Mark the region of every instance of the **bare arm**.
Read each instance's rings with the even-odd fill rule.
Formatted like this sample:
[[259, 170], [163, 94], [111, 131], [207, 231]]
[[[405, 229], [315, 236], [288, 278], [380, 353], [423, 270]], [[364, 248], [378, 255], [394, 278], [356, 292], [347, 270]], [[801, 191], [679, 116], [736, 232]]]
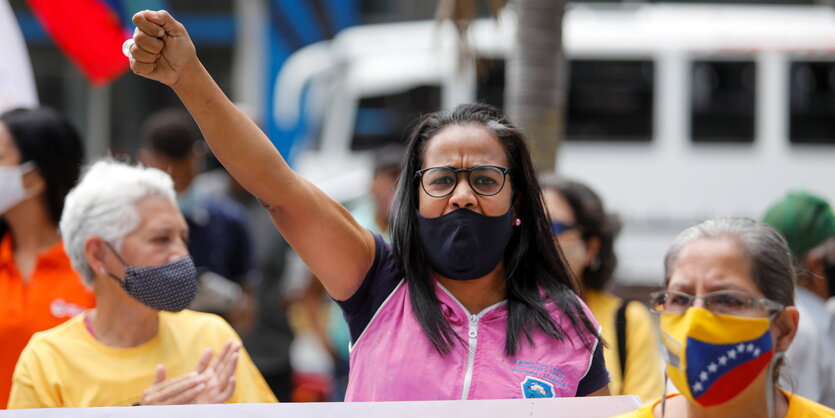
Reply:
[[323, 284], [331, 296], [338, 300], [345, 300], [355, 292], [371, 265], [374, 255], [374, 240], [370, 233], [355, 222], [347, 210], [292, 170], [258, 126], [231, 102], [217, 85], [197, 58], [194, 47], [184, 27], [166, 12], [142, 11], [133, 16], [133, 21], [139, 30], [134, 37], [135, 44], [131, 49], [131, 68], [136, 74], [164, 83], [172, 88], [197, 122], [215, 156], [236, 179], [265, 205], [279, 230]]

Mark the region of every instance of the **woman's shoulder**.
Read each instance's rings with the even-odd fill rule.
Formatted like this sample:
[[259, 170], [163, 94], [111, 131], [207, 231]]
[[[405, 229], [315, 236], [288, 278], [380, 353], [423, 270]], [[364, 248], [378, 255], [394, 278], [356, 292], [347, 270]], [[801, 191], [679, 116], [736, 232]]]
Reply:
[[84, 325], [83, 320], [85, 313], [82, 313], [52, 328], [34, 333], [29, 340], [22, 353], [38, 353], [38, 356], [52, 356], [48, 353], [61, 353], [71, 346], [76, 346], [79, 344], [84, 344], [84, 335], [87, 331]]
[[579, 314], [581, 312], [587, 317], [594, 329], [600, 332], [601, 327], [590, 308], [584, 300], [572, 290], [565, 288], [559, 296], [563, 303], [559, 303], [543, 292], [542, 293], [545, 300], [545, 307], [553, 320], [561, 327], [569, 333], [576, 333], [581, 330], [585, 329]]
[[88, 313], [90, 311], [85, 311], [80, 314], [74, 316], [62, 323], [51, 328], [37, 332], [32, 336], [31, 340], [60, 340], [66, 338], [78, 338], [79, 334], [87, 331], [84, 322], [84, 318]]
[[650, 325], [653, 323], [652, 315], [649, 309], [645, 304], [638, 300], [630, 300], [626, 308], [625, 316], [629, 324], [633, 324], [640, 323]]
[[584, 289], [584, 298], [589, 305], [594, 305], [617, 306], [622, 303], [623, 299], [608, 291], [591, 289]]
[[824, 405], [815, 402], [799, 395], [791, 393], [781, 389], [788, 400], [788, 409], [786, 414], [786, 418], [805, 417], [813, 418], [822, 417], [835, 417], [835, 410], [831, 409]]
[[649, 310], [640, 300], [632, 299], [624, 299], [616, 295], [609, 292], [593, 290], [589, 290], [584, 295], [586, 303], [593, 313], [598, 321], [605, 326], [613, 326], [615, 318], [621, 309], [625, 309], [623, 314], [626, 319], [628, 328], [641, 327], [639, 328], [651, 327], [653, 323], [651, 314]]
[[595, 327], [599, 329], [600, 325], [596, 319], [594, 313], [592, 309], [586, 301], [581, 298], [578, 294], [570, 290], [567, 290], [579, 306], [588, 317]]
[[623, 299], [609, 292], [589, 289], [584, 292], [584, 301], [587, 305], [598, 318], [606, 316], [607, 317], [614, 317], [615, 313], [619, 308], [623, 302]]
[[181, 330], [188, 329], [200, 330], [200, 332], [210, 329], [216, 332], [221, 330], [235, 333], [226, 320], [216, 314], [201, 312], [186, 309], [176, 313], [160, 311], [160, 321], [175, 329]]
[[[375, 249], [375, 255], [371, 266], [354, 294], [346, 300], [337, 302], [344, 310], [351, 312], [369, 309], [374, 310], [396, 288], [398, 283], [403, 279], [404, 274], [393, 250], [392, 244], [388, 243], [378, 234], [374, 233]], [[369, 308], [369, 304], [377, 305]]]

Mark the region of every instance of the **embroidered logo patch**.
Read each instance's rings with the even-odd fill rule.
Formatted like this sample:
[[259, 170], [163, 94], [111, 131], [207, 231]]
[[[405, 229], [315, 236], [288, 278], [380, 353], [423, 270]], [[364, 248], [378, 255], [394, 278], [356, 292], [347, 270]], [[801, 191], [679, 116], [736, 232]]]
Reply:
[[525, 380], [521, 384], [522, 393], [524, 398], [554, 398], [554, 389], [553, 384], [535, 377], [527, 376]]

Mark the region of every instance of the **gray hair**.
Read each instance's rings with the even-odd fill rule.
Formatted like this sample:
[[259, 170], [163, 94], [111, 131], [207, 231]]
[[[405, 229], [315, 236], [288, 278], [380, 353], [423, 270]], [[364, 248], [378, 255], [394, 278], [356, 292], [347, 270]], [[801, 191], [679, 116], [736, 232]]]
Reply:
[[675, 263], [682, 250], [695, 240], [706, 238], [725, 238], [735, 241], [751, 264], [751, 275], [758, 288], [767, 298], [786, 306], [794, 305], [794, 288], [796, 280], [796, 271], [791, 253], [783, 236], [770, 226], [748, 218], [738, 218], [729, 217], [710, 219], [686, 229], [677, 236], [665, 256], [665, 286], [669, 283]]
[[171, 177], [160, 170], [121, 163], [107, 157], [86, 167], [79, 182], [67, 195], [59, 226], [66, 251], [74, 268], [82, 277], [87, 285], [91, 285], [95, 276], [85, 256], [84, 249], [87, 239], [92, 236], [97, 236], [110, 243], [119, 251], [121, 247], [123, 238], [139, 226], [141, 219], [134, 206], [148, 197], [162, 197], [175, 203], [175, 194]]

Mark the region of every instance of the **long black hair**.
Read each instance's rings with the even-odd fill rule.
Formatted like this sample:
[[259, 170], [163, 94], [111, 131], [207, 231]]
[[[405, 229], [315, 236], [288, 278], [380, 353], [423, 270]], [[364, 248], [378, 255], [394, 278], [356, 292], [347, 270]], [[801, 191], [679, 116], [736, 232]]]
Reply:
[[550, 189], [560, 194], [566, 201], [571, 209], [584, 242], [593, 237], [598, 238], [600, 245], [595, 258], [590, 265], [585, 267], [579, 278], [585, 287], [595, 290], [604, 290], [613, 277], [613, 273], [617, 265], [617, 259], [614, 249], [614, 244], [622, 226], [620, 219], [617, 215], [607, 213], [601, 199], [597, 193], [586, 185], [577, 181], [552, 175], [540, 178], [541, 188]]
[[[533, 345], [531, 331], [536, 325], [549, 336], [560, 341], [565, 340], [566, 332], [549, 314], [545, 306], [549, 299], [565, 314], [586, 347], [591, 350], [597, 331], [576, 297], [579, 288], [558, 255], [551, 233], [541, 194], [524, 134], [496, 108], [485, 104], [465, 104], [451, 110], [435, 112], [422, 117], [412, 130], [392, 212], [392, 242], [408, 284], [414, 313], [423, 330], [440, 354], [448, 353], [456, 341], [464, 343], [454, 332], [442, 314], [431, 277], [430, 263], [420, 236], [417, 215], [419, 186], [413, 174], [422, 167], [423, 153], [427, 142], [447, 126], [475, 124], [482, 125], [496, 135], [505, 150], [509, 164], [511, 183], [515, 198], [514, 206], [515, 216], [521, 220], [505, 250], [508, 319], [504, 352], [511, 357], [518, 351], [521, 334]], [[540, 291], [544, 291], [546, 298], [542, 297]]]
[[[45, 183], [44, 197], [50, 219], [57, 228], [63, 209], [65, 196], [78, 180], [84, 154], [83, 145], [79, 133], [67, 119], [55, 110], [45, 107], [30, 109], [12, 109], [0, 115], [0, 121], [10, 133], [13, 141], [20, 154], [20, 164], [33, 161]], [[8, 226], [4, 221], [0, 219], [0, 237], [5, 236]]]

